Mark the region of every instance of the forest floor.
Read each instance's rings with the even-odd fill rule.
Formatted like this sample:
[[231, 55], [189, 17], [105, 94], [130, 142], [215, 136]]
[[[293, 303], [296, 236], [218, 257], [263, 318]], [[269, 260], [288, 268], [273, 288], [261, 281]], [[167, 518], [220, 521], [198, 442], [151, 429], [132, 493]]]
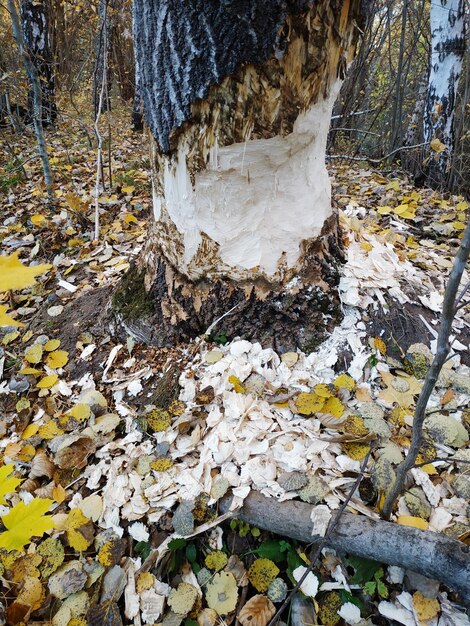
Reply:
[[[230, 336], [230, 323], [220, 325], [210, 339], [162, 350], [145, 346], [115, 330], [109, 310], [112, 293], [145, 241], [151, 194], [145, 135], [131, 133], [123, 111], [112, 112], [112, 184], [105, 161], [100, 240], [93, 241], [93, 200], [96, 154], [73, 115], [47, 134], [58, 204], [52, 212], [47, 206], [33, 135], [28, 131], [20, 138], [0, 129], [0, 184], [2, 256], [18, 253], [23, 264], [51, 263], [32, 288], [2, 294], [9, 315], [25, 326], [0, 327], [0, 508], [4, 528], [0, 528], [0, 623], [70, 625], [140, 623], [170, 626], [213, 626], [218, 623], [265, 626], [308, 563], [312, 548], [219, 514], [218, 503], [230, 488], [237, 505], [254, 489], [281, 502], [299, 498], [312, 505], [312, 520], [319, 535], [349, 492], [372, 441], [376, 441], [359, 491], [348, 508], [373, 520], [409, 444], [414, 406], [433, 353], [444, 286], [469, 213], [465, 199], [413, 187], [402, 174], [386, 175], [368, 167], [331, 166], [334, 200], [339, 209], [346, 255], [340, 287], [345, 319], [326, 342], [311, 354], [276, 352]], [[453, 350], [430, 401], [426, 421], [427, 443], [392, 520], [469, 543], [470, 455], [470, 370], [468, 309], [462, 308], [454, 324]], [[457, 595], [440, 583], [402, 569], [325, 549], [284, 619], [291, 624], [384, 624], [393, 621], [409, 626], [470, 625]]]

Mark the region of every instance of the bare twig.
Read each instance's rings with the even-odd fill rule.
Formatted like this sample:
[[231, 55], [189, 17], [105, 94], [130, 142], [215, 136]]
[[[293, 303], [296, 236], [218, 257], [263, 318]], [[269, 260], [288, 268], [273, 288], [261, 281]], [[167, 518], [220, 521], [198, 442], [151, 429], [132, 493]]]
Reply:
[[406, 458], [398, 467], [396, 471], [396, 478], [387, 496], [382, 509], [382, 515], [385, 519], [389, 519], [396, 500], [403, 490], [406, 476], [409, 470], [415, 465], [416, 459], [423, 442], [423, 426], [426, 415], [426, 408], [442, 368], [450, 351], [450, 337], [452, 329], [452, 325], [456, 311], [455, 304], [460, 283], [465, 266], [470, 254], [470, 220], [465, 230], [461, 244], [454, 261], [445, 293], [435, 356], [431, 365], [427, 372], [423, 386], [417, 402], [413, 420], [413, 428], [411, 444]]
[[290, 592], [282, 604], [268, 624], [268, 626], [274, 626], [278, 621], [284, 610], [290, 603], [293, 597], [299, 590], [302, 584], [312, 570], [323, 549], [327, 544], [330, 536], [338, 524], [342, 515], [359, 485], [362, 479], [368, 463], [372, 450], [372, 444], [362, 463], [359, 473], [346, 498], [339, 508], [330, 522], [323, 538], [317, 547], [306, 570], [295, 586]]
[[[106, 85], [106, 73], [107, 69], [106, 64], [106, 54], [105, 56], [100, 94], [94, 125], [95, 134], [97, 139], [97, 161], [96, 170], [95, 193], [94, 191], [95, 199], [94, 228], [94, 239], [99, 240], [100, 221], [99, 210], [99, 198], [101, 174], [102, 152], [102, 137], [99, 130], [99, 123], [101, 115]], [[106, 25], [107, 15], [105, 12], [104, 33], [103, 32], [105, 48], [107, 44], [107, 30]]]
[[380, 158], [371, 158], [367, 156], [360, 156], [338, 155], [327, 155], [325, 159], [343, 159], [355, 161], [366, 161], [372, 163], [378, 164], [388, 159], [395, 154], [404, 150], [409, 150], [422, 147], [427, 145], [430, 143], [428, 142], [418, 144], [409, 146], [402, 146], [394, 150]]

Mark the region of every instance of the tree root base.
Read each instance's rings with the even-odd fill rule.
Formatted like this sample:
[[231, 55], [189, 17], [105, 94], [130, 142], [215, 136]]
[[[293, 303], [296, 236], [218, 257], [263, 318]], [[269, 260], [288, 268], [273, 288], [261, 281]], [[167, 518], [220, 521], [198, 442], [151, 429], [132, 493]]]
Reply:
[[[141, 267], [132, 267], [113, 297], [113, 308], [118, 324], [129, 334], [150, 345], [169, 346], [204, 334], [213, 323], [233, 308], [235, 309], [217, 325], [215, 333], [220, 338], [232, 339], [238, 337], [259, 342], [265, 347], [271, 347], [281, 352], [299, 348], [308, 353], [314, 350], [341, 319], [341, 309], [337, 288], [339, 281], [339, 267], [343, 257], [335, 214], [326, 224], [321, 236], [304, 247], [298, 271], [282, 284], [271, 282], [260, 275], [251, 281], [226, 278], [204, 278], [194, 282], [175, 270], [152, 243], [152, 234], [141, 259]], [[148, 271], [144, 264], [150, 257], [152, 261]], [[150, 282], [149, 289], [145, 289], [144, 284]]]

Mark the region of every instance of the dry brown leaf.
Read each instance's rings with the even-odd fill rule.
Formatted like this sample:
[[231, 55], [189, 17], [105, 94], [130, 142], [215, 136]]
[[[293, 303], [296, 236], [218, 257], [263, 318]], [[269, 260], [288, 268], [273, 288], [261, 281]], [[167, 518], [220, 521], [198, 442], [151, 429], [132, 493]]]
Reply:
[[238, 616], [238, 621], [244, 626], [266, 626], [270, 619], [272, 618], [276, 611], [275, 606], [267, 596], [259, 594], [252, 597], [244, 606], [241, 610]]

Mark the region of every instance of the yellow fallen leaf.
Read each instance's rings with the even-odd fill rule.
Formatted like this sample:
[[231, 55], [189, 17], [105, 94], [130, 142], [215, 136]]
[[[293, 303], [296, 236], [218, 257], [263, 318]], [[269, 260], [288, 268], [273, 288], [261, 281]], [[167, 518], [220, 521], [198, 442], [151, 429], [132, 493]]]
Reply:
[[129, 194], [133, 193], [135, 191], [135, 187], [133, 186], [127, 186], [121, 188], [122, 193]]
[[26, 505], [22, 500], [12, 508], [7, 514], [2, 517], [2, 522], [7, 531], [0, 533], [0, 546], [9, 551], [16, 550], [20, 550], [31, 541], [32, 537], [41, 537], [46, 531], [51, 530], [54, 526], [53, 519], [44, 515], [53, 503], [51, 499], [43, 499], [35, 498]]
[[24, 375], [29, 375], [38, 376], [43, 374], [43, 371], [36, 368], [28, 367], [26, 367], [21, 369], [18, 373]]
[[46, 364], [52, 369], [57, 369], [62, 367], [68, 363], [68, 352], [63, 350], [56, 350], [49, 353], [46, 359]]
[[54, 487], [52, 492], [52, 496], [55, 501], [60, 504], [61, 503], [65, 500], [66, 496], [66, 491], [63, 486], [59, 484]]
[[36, 284], [35, 276], [40, 275], [48, 271], [53, 266], [49, 264], [43, 264], [32, 266], [26, 266], [18, 259], [19, 253], [17, 252], [9, 256], [0, 256], [0, 291], [19, 290], [29, 287]]
[[304, 415], [308, 416], [320, 411], [323, 407], [325, 400], [313, 393], [301, 392], [297, 397], [295, 403], [297, 410], [300, 415]]
[[30, 219], [34, 226], [44, 226], [47, 222], [47, 221], [44, 215], [38, 214], [34, 214]]
[[333, 396], [333, 392], [327, 384], [317, 384], [314, 388], [314, 393], [321, 398], [327, 399]]
[[238, 393], [243, 393], [245, 392], [245, 388], [237, 376], [232, 375], [228, 377], [228, 381], [233, 387], [235, 392]]
[[25, 353], [25, 360], [32, 364], [37, 364], [41, 362], [43, 353], [43, 346], [39, 344], [35, 344], [27, 349]]
[[39, 425], [35, 423], [31, 423], [26, 427], [21, 436], [22, 439], [25, 440], [33, 436], [38, 432], [39, 426]]
[[25, 462], [30, 462], [33, 458], [35, 455], [36, 451], [34, 447], [30, 444], [25, 444], [17, 456], [18, 459]]
[[61, 342], [57, 339], [50, 339], [44, 346], [44, 350], [48, 352], [56, 351], [59, 347]]
[[59, 378], [57, 374], [51, 374], [53, 375], [48, 375], [44, 377], [37, 383], [36, 387], [40, 389], [49, 389], [55, 385], [58, 382]]
[[89, 418], [91, 414], [91, 409], [89, 405], [82, 403], [77, 403], [69, 412], [68, 410], [67, 415], [74, 417], [78, 422], [83, 421]]
[[38, 430], [38, 435], [43, 439], [50, 440], [57, 436], [64, 434], [64, 430], [60, 429], [56, 422], [51, 420], [45, 424], [40, 426]]
[[11, 326], [18, 327], [24, 326], [24, 324], [16, 320], [10, 316], [6, 313], [7, 307], [3, 305], [0, 305], [0, 327], [7, 327]]
[[428, 529], [429, 525], [427, 521], [421, 518], [413, 516], [407, 515], [402, 515], [398, 517], [397, 522], [398, 524], [412, 527], [424, 530]]
[[465, 230], [466, 224], [460, 221], [454, 221], [453, 224], [454, 229], [458, 231], [462, 231]]
[[419, 622], [425, 622], [432, 619], [436, 617], [440, 611], [440, 606], [439, 602], [437, 598], [433, 598], [425, 597], [421, 592], [417, 591], [413, 594], [413, 604], [417, 614]]
[[350, 391], [354, 390], [356, 384], [353, 378], [347, 374], [342, 374], [334, 380], [334, 386], [338, 389], [345, 389]]
[[[20, 336], [20, 332], [18, 331], [14, 331], [7, 333], [3, 336], [2, 340], [2, 344], [4, 345], [8, 345]], [[18, 324], [22, 325], [19, 323], [18, 323]]]
[[127, 223], [138, 223], [138, 219], [133, 215], [131, 214], [127, 214], [124, 218], [124, 220], [123, 221]]
[[378, 208], [377, 211], [380, 215], [387, 215], [391, 213], [392, 212], [392, 208], [389, 206], [382, 206]]
[[0, 468], [0, 505], [5, 505], [6, 503], [4, 497], [9, 494], [14, 493], [17, 487], [21, 484], [22, 480], [15, 477], [10, 476], [15, 468], [13, 464], [8, 464]]
[[400, 191], [400, 184], [398, 180], [396, 179], [392, 181], [385, 187], [385, 191], [386, 190]]
[[67, 532], [67, 538], [70, 546], [77, 551], [82, 552], [86, 550], [90, 545], [93, 539], [92, 538], [88, 539], [80, 532], [80, 528], [87, 525], [90, 521], [83, 513], [80, 509], [76, 508], [71, 510], [65, 523], [65, 528]]
[[45, 591], [41, 582], [38, 578], [31, 576], [25, 576], [22, 580], [22, 584], [21, 589], [16, 599], [16, 603], [29, 607], [33, 611], [39, 608], [41, 605], [45, 595]]
[[436, 136], [430, 143], [430, 148], [434, 151], [439, 153], [445, 151], [446, 149], [446, 145], [440, 141]]
[[366, 250], [364, 251], [370, 252], [373, 248], [372, 244], [371, 244], [368, 242], [361, 242], [360, 245], [361, 249]]

